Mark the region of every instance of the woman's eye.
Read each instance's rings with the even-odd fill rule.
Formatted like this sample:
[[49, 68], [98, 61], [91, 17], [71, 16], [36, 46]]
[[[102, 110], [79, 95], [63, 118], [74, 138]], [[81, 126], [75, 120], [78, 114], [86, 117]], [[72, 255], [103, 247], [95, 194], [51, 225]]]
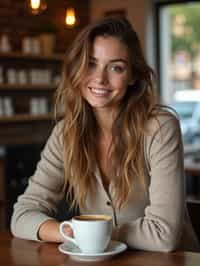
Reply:
[[112, 65], [114, 66], [111, 66], [111, 70], [117, 73], [122, 73], [124, 71], [124, 67], [116, 65]]

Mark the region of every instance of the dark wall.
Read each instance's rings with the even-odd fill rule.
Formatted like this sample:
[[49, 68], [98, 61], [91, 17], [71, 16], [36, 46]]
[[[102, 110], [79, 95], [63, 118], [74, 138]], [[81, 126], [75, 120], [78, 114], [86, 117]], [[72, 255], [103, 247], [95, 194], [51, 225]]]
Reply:
[[34, 144], [32, 145], [23, 145], [8, 147], [6, 149], [5, 165], [6, 179], [6, 196], [8, 203], [8, 221], [9, 223], [13, 210], [13, 205], [16, 201], [18, 196], [23, 193], [28, 183], [28, 179], [34, 173], [37, 163], [40, 158], [40, 154], [44, 144]]
[[[6, 173], [6, 186], [7, 208], [7, 223], [9, 226], [13, 210], [13, 206], [17, 200], [18, 196], [22, 194], [26, 188], [28, 184], [29, 178], [34, 174], [37, 164], [40, 159], [41, 153], [45, 144], [31, 144], [29, 145], [23, 145], [8, 147], [6, 149], [5, 169]], [[70, 209], [70, 202], [67, 202], [66, 197], [58, 204], [58, 212], [56, 217], [58, 220], [62, 220], [69, 219], [73, 216], [78, 213], [78, 210]]]
[[[21, 39], [25, 36], [36, 35], [43, 31], [46, 26], [49, 22], [53, 22], [56, 26], [57, 30], [56, 37], [56, 52], [61, 52], [65, 51], [68, 45], [74, 38], [77, 34], [84, 26], [88, 24], [89, 20], [89, 0], [75, 0], [71, 1], [61, 0], [58, 1], [54, 0], [47, 0], [47, 8], [44, 12], [39, 15], [31, 15], [27, 9], [25, 4], [26, 0], [0, 0], [0, 36], [4, 31], [8, 34], [12, 44], [15, 50], [20, 50], [21, 43]], [[66, 8], [71, 6], [74, 7], [76, 11], [79, 22], [77, 26], [70, 29], [65, 26], [65, 12]]]

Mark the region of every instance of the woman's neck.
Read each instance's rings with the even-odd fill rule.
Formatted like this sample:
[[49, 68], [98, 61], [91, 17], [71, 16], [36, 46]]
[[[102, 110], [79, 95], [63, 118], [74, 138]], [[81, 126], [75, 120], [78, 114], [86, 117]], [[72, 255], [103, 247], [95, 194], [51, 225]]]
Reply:
[[114, 111], [108, 112], [108, 110], [103, 111], [105, 110], [97, 111], [95, 109], [94, 113], [100, 130], [100, 136], [103, 138], [107, 138], [112, 135], [112, 129], [113, 123], [115, 119], [116, 115], [116, 111], [115, 113]]

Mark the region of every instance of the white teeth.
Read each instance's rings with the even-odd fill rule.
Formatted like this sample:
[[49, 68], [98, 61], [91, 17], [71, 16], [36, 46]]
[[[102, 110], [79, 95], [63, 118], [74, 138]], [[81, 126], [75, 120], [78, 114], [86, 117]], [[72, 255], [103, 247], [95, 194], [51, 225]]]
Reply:
[[110, 92], [108, 91], [110, 90], [102, 89], [91, 88], [91, 91], [95, 93], [100, 95], [104, 95]]

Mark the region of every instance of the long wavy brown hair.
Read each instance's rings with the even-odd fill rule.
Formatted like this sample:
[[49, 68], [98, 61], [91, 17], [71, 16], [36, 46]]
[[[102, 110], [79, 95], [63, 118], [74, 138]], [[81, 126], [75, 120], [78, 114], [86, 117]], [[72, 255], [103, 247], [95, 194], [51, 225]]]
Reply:
[[98, 126], [91, 106], [82, 98], [80, 87], [88, 69], [89, 58], [94, 40], [98, 36], [109, 36], [116, 37], [126, 45], [128, 49], [132, 65], [132, 72], [135, 78], [134, 84], [127, 87], [127, 92], [122, 100], [119, 112], [113, 124], [112, 131], [112, 182], [114, 183], [115, 191], [113, 201], [116, 207], [121, 208], [128, 198], [131, 191], [134, 190], [134, 183], [138, 181], [145, 185], [145, 166], [143, 140], [146, 128], [147, 121], [155, 114], [155, 110], [154, 77], [153, 71], [147, 64], [144, 58], [138, 36], [127, 19], [115, 17], [109, 17], [88, 26], [78, 35], [67, 52], [64, 63], [62, 79], [56, 93], [56, 111], [60, 106], [64, 106], [64, 113], [62, 133], [64, 154], [65, 190], [67, 186], [67, 195], [73, 198], [73, 205], [85, 206], [87, 193], [95, 184], [95, 170], [98, 166], [97, 151], [98, 144], [97, 142]]

